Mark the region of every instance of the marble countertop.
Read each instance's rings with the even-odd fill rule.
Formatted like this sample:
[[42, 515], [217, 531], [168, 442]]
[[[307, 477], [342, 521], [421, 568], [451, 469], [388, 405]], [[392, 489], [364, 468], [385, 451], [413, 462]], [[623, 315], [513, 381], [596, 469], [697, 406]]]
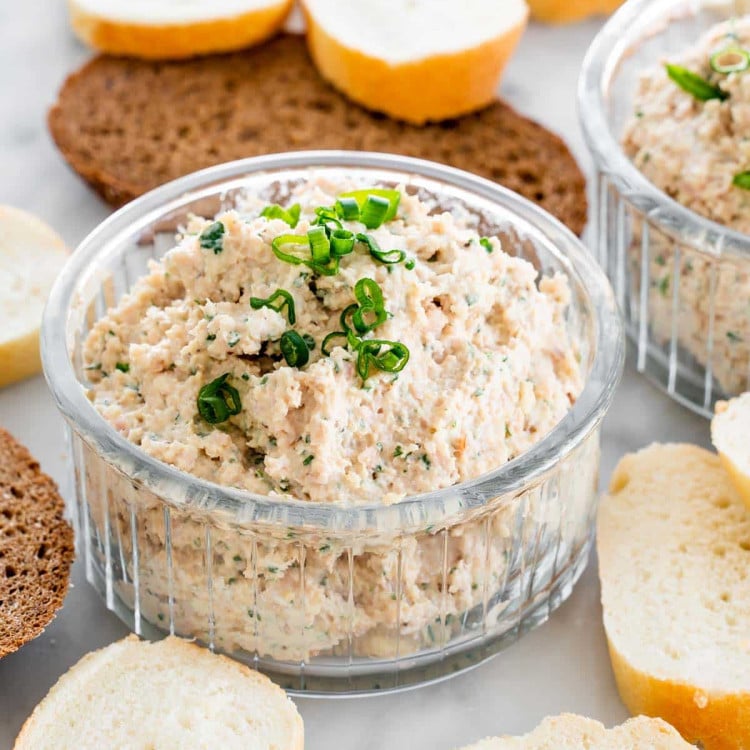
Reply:
[[[611, 724], [626, 719], [626, 711], [618, 699], [607, 656], [601, 616], [594, 559], [571, 597], [552, 617], [550, 621], [490, 661], [446, 682], [400, 694], [340, 701], [297, 699], [306, 727], [308, 749], [356, 747], [360, 750], [448, 750], [490, 734], [526, 732], [546, 715], [566, 711], [579, 712]], [[66, 167], [45, 130], [45, 114], [65, 76], [90, 55], [70, 34], [63, 3], [46, 0], [26, 0], [22, 3], [0, 2], [0, 22], [4, 43], [0, 47], [0, 98], [4, 109], [0, 122], [0, 202], [30, 210], [48, 221], [73, 248], [110, 210]], [[8, 750], [25, 718], [62, 673], [85, 653], [123, 636], [127, 631], [87, 584], [80, 563], [73, 568], [73, 587], [61, 612], [43, 635], [0, 662], [0, 750]], [[507, 73], [501, 92], [513, 105], [563, 135], [588, 171], [590, 166], [576, 121], [575, 86], [581, 60], [600, 23], [594, 21], [562, 28], [530, 27]], [[672, 402], [637, 375], [630, 364], [603, 429], [603, 482], [621, 455], [655, 440], [708, 443], [708, 423]], [[69, 497], [72, 487], [71, 468], [63, 435], [63, 426], [41, 377], [0, 391], [0, 423], [28, 446]]]

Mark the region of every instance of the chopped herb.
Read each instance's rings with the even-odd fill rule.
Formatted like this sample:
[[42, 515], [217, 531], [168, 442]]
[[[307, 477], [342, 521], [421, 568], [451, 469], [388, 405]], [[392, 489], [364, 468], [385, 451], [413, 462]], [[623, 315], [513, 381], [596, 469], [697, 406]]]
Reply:
[[301, 211], [301, 206], [297, 204], [292, 205], [288, 210], [278, 205], [272, 204], [267, 206], [261, 211], [260, 216], [271, 219], [279, 219], [285, 222], [292, 228], [296, 227], [300, 217]]
[[289, 325], [294, 325], [296, 321], [295, 305], [293, 297], [288, 291], [279, 288], [267, 298], [250, 297], [250, 306], [255, 310], [267, 307], [281, 314], [283, 310], [286, 306]]
[[431, 466], [431, 460], [430, 460], [428, 455], [423, 453], [420, 457], [420, 459], [428, 470]]
[[282, 335], [279, 343], [282, 354], [287, 364], [291, 367], [301, 368], [309, 361], [309, 348], [307, 344], [300, 334], [293, 330], [288, 330]]
[[480, 245], [483, 247], [488, 254], [492, 253], [494, 249], [490, 240], [486, 237], [481, 237], [479, 240]]
[[663, 255], [660, 254], [655, 257], [655, 263], [660, 266], [662, 266], [662, 267], [666, 265], [666, 261]]
[[734, 175], [732, 182], [733, 185], [742, 189], [746, 190], [750, 190], [750, 170], [745, 170]]
[[743, 341], [742, 337], [737, 333], [733, 331], [728, 331], [726, 335], [728, 340], [734, 343], [740, 342]]
[[214, 341], [216, 338], [216, 334], [209, 334], [206, 336], [206, 340], [209, 341]]
[[303, 465], [306, 466], [310, 465], [310, 463], [314, 460], [315, 456], [311, 454], [310, 453], [303, 461]]
[[233, 347], [239, 342], [241, 338], [240, 334], [236, 331], [231, 331], [227, 339], [227, 344], [229, 347]]
[[326, 552], [330, 550], [331, 549], [331, 545], [329, 544], [325, 544], [319, 547], [319, 552]]
[[125, 373], [129, 373], [130, 366], [128, 363], [118, 362], [116, 365], [116, 369], [121, 372]]
[[274, 566], [267, 566], [268, 573], [275, 574], [278, 572], [278, 567]]
[[200, 389], [197, 400], [198, 411], [202, 418], [210, 424], [217, 424], [225, 421], [231, 416], [239, 414], [241, 410], [241, 404], [239, 392], [232, 386], [227, 383], [228, 373], [205, 385]]
[[251, 376], [247, 373], [243, 373], [241, 376], [242, 380], [247, 381], [249, 381], [250, 377]]
[[670, 279], [670, 276], [667, 274], [659, 281], [658, 286], [659, 291], [661, 295], [665, 297], [668, 295]]
[[201, 248], [208, 250], [213, 250], [214, 254], [222, 253], [225, 230], [225, 225], [221, 222], [217, 221], [208, 226], [200, 235], [199, 239]]
[[730, 95], [718, 86], [705, 79], [699, 75], [681, 66], [666, 63], [665, 67], [668, 77], [682, 89], [700, 101], [707, 101], [713, 99], [726, 100]]
[[397, 445], [393, 453], [393, 457], [395, 458], [400, 457], [403, 455], [403, 450], [401, 446]]
[[240, 562], [242, 561], [242, 557], [238, 554], [235, 554], [232, 559], [236, 562]]
[[470, 294], [465, 296], [465, 300], [468, 306], [470, 307], [474, 305], [478, 300], [478, 296], [474, 294]]

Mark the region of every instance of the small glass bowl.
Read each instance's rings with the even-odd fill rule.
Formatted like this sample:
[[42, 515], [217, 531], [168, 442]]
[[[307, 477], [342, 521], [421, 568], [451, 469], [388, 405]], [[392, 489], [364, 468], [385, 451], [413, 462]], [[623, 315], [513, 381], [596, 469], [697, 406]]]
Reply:
[[[117, 212], [84, 240], [58, 279], [46, 309], [42, 338], [45, 373], [57, 403], [69, 423], [77, 484], [77, 501], [72, 507], [87, 577], [107, 603], [135, 632], [154, 638], [169, 632], [192, 637], [263, 670], [291, 691], [309, 694], [360, 693], [399, 688], [441, 678], [478, 663], [545, 619], [567, 597], [586, 564], [596, 503], [599, 460], [599, 427], [621, 374], [625, 341], [611, 288], [594, 261], [569, 231], [538, 207], [493, 183], [444, 166], [396, 156], [331, 151], [305, 152], [248, 159], [200, 171], [153, 191]], [[566, 322], [579, 345], [586, 382], [580, 398], [554, 430], [522, 456], [477, 479], [390, 505], [347, 506], [336, 499], [320, 504], [260, 496], [206, 482], [159, 462], [118, 434], [89, 403], [81, 350], [89, 329], [146, 270], [146, 264], [173, 246], [175, 231], [189, 212], [209, 216], [232, 205], [238, 190], [277, 193], [314, 173], [331, 178], [366, 178], [369, 183], [402, 183], [437, 199], [441, 206], [465, 207], [480, 229], [497, 232], [508, 251], [525, 256], [542, 272], [567, 274], [573, 295]]]
[[733, 15], [732, 0], [631, 0], [611, 18], [589, 48], [580, 77], [578, 99], [581, 124], [598, 173], [593, 208], [597, 254], [614, 287], [629, 337], [637, 347], [637, 367], [674, 399], [708, 417], [716, 400], [750, 389], [750, 237], [698, 215], [662, 192], [639, 171], [619, 145], [624, 126], [633, 113], [633, 97], [640, 73], [693, 45], [709, 28]]

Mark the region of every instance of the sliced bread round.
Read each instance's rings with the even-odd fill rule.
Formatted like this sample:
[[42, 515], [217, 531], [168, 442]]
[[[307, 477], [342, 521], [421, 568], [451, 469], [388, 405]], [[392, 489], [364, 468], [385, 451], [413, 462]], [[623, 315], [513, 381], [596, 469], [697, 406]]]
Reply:
[[41, 472], [38, 461], [5, 430], [0, 429], [0, 658], [20, 648], [23, 644], [39, 635], [54, 617], [68, 592], [70, 567], [74, 556], [73, 528], [64, 520], [64, 503], [53, 480]]
[[305, 149], [345, 149], [398, 153], [445, 163], [494, 180], [537, 202], [580, 235], [585, 224], [587, 211], [585, 179], [562, 139], [498, 101], [479, 113], [456, 120], [421, 128], [377, 116], [353, 104], [324, 83], [311, 64], [303, 38], [288, 34], [247, 52], [182, 62], [154, 63], [99, 56], [68, 78], [49, 116], [49, 126], [55, 142], [72, 167], [116, 206], [162, 183], [201, 168], [243, 157]]
[[750, 746], [750, 517], [716, 455], [692, 445], [654, 445], [620, 460], [599, 510], [597, 541], [605, 627], [612, 663], [621, 697], [631, 713], [660, 716], [674, 726], [689, 742], [700, 742], [706, 750], [739, 750]]
[[711, 433], [712, 441], [733, 483], [750, 511], [750, 391], [727, 402], [717, 402], [715, 409], [715, 415], [711, 424]]
[[29, 717], [15, 743], [14, 750], [100, 750], [105, 747], [127, 750], [190, 748], [194, 750], [302, 750], [304, 743], [302, 719], [284, 691], [262, 675], [235, 661], [215, 654], [193, 643], [174, 637], [155, 643], [141, 641], [135, 636], [130, 636], [105, 648], [87, 655], [63, 675]]
[[525, 0], [507, 0], [489, 3], [485, 0], [465, 0], [457, 5], [454, 0], [379, 0], [365, 5], [337, 0], [302, 0], [307, 22], [307, 39], [313, 60], [323, 77], [352, 99], [370, 109], [417, 124], [459, 116], [485, 106], [494, 100], [501, 75], [515, 49], [526, 26], [528, 10]]
[[39, 349], [39, 331], [44, 306], [50, 289], [60, 269], [68, 257], [68, 252], [61, 238], [38, 218], [22, 210], [0, 205], [0, 387], [38, 373], [41, 369]]
[[76, 34], [85, 43], [102, 52], [148, 59], [176, 59], [245, 48], [265, 40], [280, 30], [293, 5], [292, 0], [164, 0], [69, 0], [71, 23]]
[[518, 737], [498, 737], [486, 739], [462, 750], [687, 750], [693, 747], [683, 740], [677, 731], [661, 720], [641, 716], [630, 720], [615, 728], [607, 729], [598, 721], [571, 714], [563, 714], [558, 716], [545, 718], [531, 733]]

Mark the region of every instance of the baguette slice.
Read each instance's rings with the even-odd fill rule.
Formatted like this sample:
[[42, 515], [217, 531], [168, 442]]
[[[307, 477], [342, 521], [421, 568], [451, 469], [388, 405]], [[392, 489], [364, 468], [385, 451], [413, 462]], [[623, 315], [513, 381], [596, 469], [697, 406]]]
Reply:
[[229, 658], [216, 655], [193, 643], [174, 637], [155, 643], [144, 642], [132, 635], [107, 647], [87, 655], [61, 677], [27, 720], [14, 746], [14, 750], [100, 750], [105, 747], [123, 750], [168, 750], [182, 748], [193, 750], [302, 750], [304, 743], [302, 719], [283, 691], [264, 676]]
[[501, 75], [526, 26], [528, 11], [525, 0], [505, 0], [494, 2], [483, 0], [465, 0], [458, 4], [453, 0], [380, 0], [368, 3], [333, 0], [302, 0], [307, 22], [307, 38], [312, 57], [321, 75], [353, 100], [368, 108], [416, 124], [452, 118], [484, 107], [494, 100]]
[[613, 13], [625, 0], [528, 0], [532, 18], [547, 23], [572, 23], [593, 15], [604, 15]]
[[280, 30], [293, 5], [292, 0], [171, 0], [69, 0], [72, 27], [79, 38], [89, 46], [106, 53], [149, 59], [178, 59], [245, 48], [264, 41]]
[[571, 714], [564, 714], [554, 717], [547, 717], [529, 734], [518, 737], [502, 737], [488, 738], [462, 750], [689, 750], [693, 747], [683, 740], [677, 731], [661, 720], [644, 717], [634, 718], [617, 727], [608, 730], [598, 721]]
[[631, 713], [659, 716], [669, 722], [690, 742], [700, 742], [706, 750], [737, 750], [750, 747], [750, 517], [716, 455], [692, 445], [654, 445], [622, 459], [611, 478], [609, 494], [603, 498], [598, 515], [598, 549], [604, 622], [613, 667], [621, 697]]
[[750, 391], [727, 402], [717, 402], [715, 409], [715, 415], [711, 424], [711, 435], [714, 446], [718, 452], [725, 468], [739, 493], [750, 511]]
[[55, 277], [67, 258], [68, 252], [61, 238], [51, 229], [35, 216], [15, 208], [0, 205], [0, 387], [40, 372], [39, 331], [44, 305]]

